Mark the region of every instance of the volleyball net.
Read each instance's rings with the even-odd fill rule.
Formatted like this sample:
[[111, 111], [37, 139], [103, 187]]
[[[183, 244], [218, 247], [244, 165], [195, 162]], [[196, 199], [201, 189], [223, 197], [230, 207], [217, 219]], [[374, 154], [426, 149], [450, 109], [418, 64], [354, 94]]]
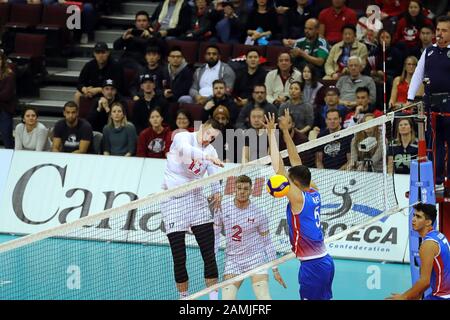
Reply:
[[[258, 259], [251, 258], [251, 270], [242, 265], [241, 275], [233, 281], [250, 276], [263, 269], [272, 267], [292, 258], [286, 215], [287, 198], [273, 198], [265, 190], [266, 182], [274, 173], [268, 156], [245, 164], [240, 164], [211, 176], [116, 207], [45, 231], [25, 236], [0, 244], [0, 299], [179, 299], [179, 294], [175, 285], [173, 256], [166, 234], [167, 230], [180, 231], [186, 226], [189, 230], [186, 235], [186, 262], [191, 298], [197, 298], [230, 282], [222, 282], [225, 264], [229, 256], [243, 254], [242, 261], [248, 261], [247, 251], [253, 252]], [[388, 154], [387, 141], [391, 139], [393, 115], [389, 114], [296, 146], [303, 160], [310, 158], [313, 164], [319, 159], [324, 169], [311, 168], [312, 178], [320, 190], [322, 202], [320, 217], [326, 241], [333, 241], [390, 215], [398, 212], [392, 175], [388, 174], [387, 162]], [[198, 245], [199, 234], [193, 235], [189, 226], [218, 220], [219, 211], [227, 225], [216, 224], [215, 257], [219, 274], [219, 284], [205, 289], [203, 257]], [[235, 200], [241, 175], [250, 178], [252, 187], [249, 196], [253, 211], [236, 210]], [[220, 211], [216, 210], [212, 195], [218, 192], [222, 195]], [[253, 229], [260, 233], [268, 232], [263, 240], [260, 236], [248, 237], [248, 233]], [[268, 239], [272, 245], [270, 253], [264, 246]], [[146, 232], [133, 232], [136, 225]], [[287, 160], [287, 151], [281, 151], [282, 158]], [[246, 250], [238, 247], [240, 243], [245, 244]]]

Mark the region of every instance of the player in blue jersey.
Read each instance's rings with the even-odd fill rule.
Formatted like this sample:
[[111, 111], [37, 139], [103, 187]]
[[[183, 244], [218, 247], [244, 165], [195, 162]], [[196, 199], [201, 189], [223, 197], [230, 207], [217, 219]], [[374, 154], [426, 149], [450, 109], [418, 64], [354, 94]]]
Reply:
[[415, 211], [412, 221], [412, 228], [419, 233], [423, 240], [419, 250], [421, 264], [420, 267], [420, 278], [411, 288], [402, 294], [393, 294], [387, 299], [394, 300], [402, 300], [421, 299], [424, 292], [431, 286], [432, 293], [424, 298], [427, 300], [435, 300], [450, 299], [450, 249], [448, 241], [444, 235], [432, 227], [434, 223], [437, 215], [436, 207], [431, 204], [427, 204], [419, 203], [413, 207]]
[[292, 250], [301, 262], [298, 278], [300, 286], [300, 298], [306, 300], [328, 300], [332, 298], [332, 284], [335, 269], [333, 260], [326, 251], [320, 220], [321, 198], [316, 185], [311, 182], [311, 171], [303, 165], [294, 143], [289, 133], [288, 127], [289, 111], [285, 110], [284, 116], [279, 119], [280, 128], [287, 147], [290, 161], [292, 166], [286, 173], [282, 158], [280, 157], [275, 135], [276, 124], [274, 114], [269, 114], [265, 119], [265, 126], [268, 132], [272, 165], [276, 173], [288, 177], [290, 184], [290, 189], [287, 195], [289, 202], [287, 206], [287, 218], [290, 242], [292, 246]]

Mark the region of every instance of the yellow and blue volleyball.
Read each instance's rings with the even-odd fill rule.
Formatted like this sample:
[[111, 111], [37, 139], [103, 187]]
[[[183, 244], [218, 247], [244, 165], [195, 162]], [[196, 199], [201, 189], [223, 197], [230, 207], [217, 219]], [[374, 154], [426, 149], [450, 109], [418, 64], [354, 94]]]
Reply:
[[266, 186], [268, 193], [274, 197], [278, 198], [286, 196], [288, 194], [290, 186], [288, 179], [285, 176], [281, 175], [275, 175], [268, 179]]

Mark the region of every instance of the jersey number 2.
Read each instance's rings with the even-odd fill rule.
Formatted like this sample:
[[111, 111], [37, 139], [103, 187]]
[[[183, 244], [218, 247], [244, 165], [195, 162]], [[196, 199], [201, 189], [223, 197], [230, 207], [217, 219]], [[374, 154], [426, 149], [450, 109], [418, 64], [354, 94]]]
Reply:
[[234, 234], [232, 236], [232, 240], [234, 241], [241, 242], [242, 240], [242, 235], [241, 237], [242, 232], [242, 228], [238, 225], [236, 225], [232, 227]]

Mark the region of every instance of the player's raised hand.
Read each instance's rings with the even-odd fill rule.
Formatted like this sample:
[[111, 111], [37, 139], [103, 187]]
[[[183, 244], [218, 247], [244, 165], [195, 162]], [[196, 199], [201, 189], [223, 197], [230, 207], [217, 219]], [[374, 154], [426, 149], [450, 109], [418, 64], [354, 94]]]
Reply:
[[289, 110], [287, 107], [284, 111], [284, 115], [281, 117], [279, 117], [278, 122], [279, 128], [282, 130], [289, 130], [289, 125], [290, 115]]
[[271, 113], [266, 114], [268, 115], [264, 115], [264, 118], [265, 120], [263, 124], [265, 128], [269, 131], [271, 130], [275, 130], [277, 125], [276, 121], [275, 120], [275, 114]]
[[221, 207], [222, 195], [220, 193], [216, 193], [212, 195], [211, 203], [213, 204], [214, 213], [215, 212], [217, 212], [222, 209]]
[[278, 270], [279, 269], [274, 269], [273, 272], [274, 277], [277, 282], [285, 288], [287, 288], [287, 287], [282, 277], [281, 276], [281, 275]]

